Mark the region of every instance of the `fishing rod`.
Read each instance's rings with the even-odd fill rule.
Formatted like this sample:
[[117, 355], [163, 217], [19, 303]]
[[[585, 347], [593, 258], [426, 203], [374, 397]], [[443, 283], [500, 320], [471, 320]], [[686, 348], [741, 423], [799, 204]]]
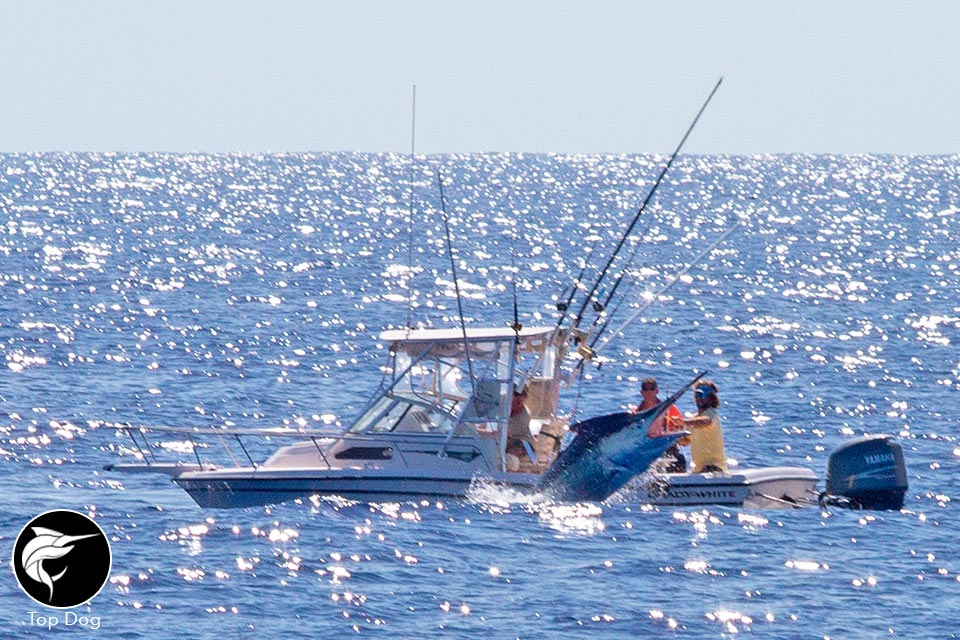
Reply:
[[[609, 310], [609, 303], [620, 284], [628, 274], [628, 269], [633, 263], [635, 257], [639, 249], [642, 245], [637, 243], [626, 262], [624, 269], [621, 272], [610, 295], [603, 301], [603, 313], [596, 316], [588, 334], [591, 335], [599, 322], [604, 319], [599, 331], [595, 334], [586, 351], [587, 355], [589, 356], [593, 347], [597, 342], [612, 319], [616, 315], [626, 299], [626, 296], [621, 296], [613, 310]], [[688, 266], [688, 268], [697, 262], [703, 256], [698, 256], [697, 260]], [[596, 355], [594, 351], [592, 355]]]
[[[574, 321], [574, 327], [578, 327], [582, 319], [586, 308], [595, 295], [615, 259], [622, 249], [628, 238], [668, 172], [694, 128], [723, 81], [722, 76], [715, 85], [693, 120], [683, 137], [659, 175], [631, 222], [622, 236], [613, 252], [601, 270], [597, 280], [589, 291], [578, 311]], [[602, 311], [602, 305], [597, 311]]]
[[[616, 280], [614, 285], [608, 293], [603, 301], [595, 303], [597, 313], [591, 326], [591, 330], [588, 334], [592, 332], [601, 319], [606, 315], [606, 319], [601, 328], [601, 332], [611, 319], [616, 313], [622, 303], [623, 297], [618, 303], [615, 309], [608, 314], [606, 312], [609, 307], [611, 301], [619, 288], [621, 283], [628, 274], [629, 268], [632, 264], [641, 245], [638, 241], [634, 246], [630, 255], [627, 259]], [[589, 345], [591, 349], [596, 342], [596, 336]]]
[[[566, 312], [573, 300], [578, 289], [581, 285], [588, 265], [588, 257], [592, 250], [588, 248], [588, 254], [584, 259], [581, 271], [575, 279], [570, 287], [570, 293], [566, 300], [556, 304], [557, 308], [561, 313], [560, 317], [557, 322], [555, 329], [559, 330], [566, 317]], [[566, 291], [566, 287], [561, 294], [561, 300]]]
[[[594, 303], [594, 308], [596, 312], [593, 322], [589, 331], [585, 332], [588, 336], [592, 333], [602, 318], [606, 317], [603, 327], [607, 325], [611, 317], [616, 314], [623, 301], [622, 297], [614, 310], [607, 313], [610, 302], [628, 272], [628, 269], [632, 264], [641, 245], [638, 241], [634, 246], [633, 250], [627, 260], [611, 290], [602, 302], [598, 301]], [[581, 347], [582, 351], [582, 357], [589, 358], [597, 354], [591, 350], [596, 342], [596, 337], [592, 342], [585, 347]]]
[[606, 339], [600, 346], [595, 348], [596, 344], [604, 333], [612, 317], [612, 313], [597, 332], [589, 344], [579, 350], [580, 358], [569, 374], [567, 380], [571, 381], [578, 376], [585, 362], [597, 357], [603, 349], [617, 336], [655, 303], [678, 282], [697, 264], [714, 250], [736, 230], [743, 224], [741, 219], [717, 238], [694, 258], [663, 287], [644, 305], [639, 309], [613, 333], [613, 337]]

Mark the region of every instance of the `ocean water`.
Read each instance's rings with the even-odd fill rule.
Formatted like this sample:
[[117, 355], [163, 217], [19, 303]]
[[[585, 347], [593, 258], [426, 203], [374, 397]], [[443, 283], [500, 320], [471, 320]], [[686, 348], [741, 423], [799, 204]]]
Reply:
[[[583, 268], [591, 282], [665, 162], [665, 157], [490, 154], [418, 157], [341, 153], [280, 155], [0, 154], [0, 550], [10, 559], [17, 534], [33, 516], [51, 509], [73, 509], [93, 516], [110, 538], [114, 561], [108, 584], [72, 618], [34, 603], [19, 589], [9, 564], [0, 581], [0, 637], [232, 638], [341, 637], [551, 638], [574, 633], [593, 637], [955, 638], [960, 634], [960, 558], [958, 552], [960, 357], [960, 157], [832, 156], [682, 156], [641, 219], [623, 257], [633, 256], [611, 308], [614, 328], [671, 281], [677, 283], [603, 349], [609, 361], [566, 392], [564, 408], [582, 418], [613, 411], [639, 400], [639, 379], [654, 374], [666, 390], [706, 369], [720, 387], [728, 456], [741, 465], [806, 465], [823, 476], [829, 451], [861, 433], [893, 433], [904, 448], [911, 485], [903, 512], [652, 508], [624, 493], [602, 504], [542, 504], [493, 489], [466, 501], [367, 505], [317, 497], [271, 507], [228, 511], [202, 510], [166, 478], [103, 472], [130, 444], [116, 425], [338, 426], [349, 422], [379, 382], [385, 355], [377, 333], [407, 323], [449, 328], [458, 322], [440, 209], [437, 173], [442, 174], [467, 323], [507, 323], [516, 307], [524, 325], [555, 323], [555, 304]], [[701, 249], [736, 224], [726, 243], [691, 266]]]

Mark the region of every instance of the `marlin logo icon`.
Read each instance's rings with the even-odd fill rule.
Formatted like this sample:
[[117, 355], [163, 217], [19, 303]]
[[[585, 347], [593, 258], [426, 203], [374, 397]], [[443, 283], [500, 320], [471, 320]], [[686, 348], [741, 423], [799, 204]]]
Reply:
[[42, 527], [31, 527], [36, 537], [28, 542], [21, 553], [21, 565], [23, 569], [30, 578], [47, 586], [50, 591], [49, 601], [53, 601], [54, 583], [64, 576], [68, 568], [65, 568], [53, 577], [43, 568], [43, 561], [64, 557], [74, 549], [73, 544], [81, 540], [97, 536], [97, 534], [70, 536], [62, 534], [54, 530]]
[[90, 516], [76, 511], [57, 509], [37, 515], [22, 528], [14, 545], [11, 562], [18, 583], [25, 593], [37, 603], [53, 608], [66, 609], [91, 601], [102, 589], [106, 583], [112, 566], [112, 557], [109, 542], [103, 530]]

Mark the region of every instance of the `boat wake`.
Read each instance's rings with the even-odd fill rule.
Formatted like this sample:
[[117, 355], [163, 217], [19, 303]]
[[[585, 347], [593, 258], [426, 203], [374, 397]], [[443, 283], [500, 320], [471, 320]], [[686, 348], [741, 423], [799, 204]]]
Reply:
[[488, 477], [478, 476], [473, 479], [465, 496], [467, 503], [477, 505], [494, 505], [506, 507], [514, 505], [533, 505], [552, 501], [551, 496], [545, 492], [520, 487], [497, 481]]
[[602, 518], [603, 508], [601, 504], [594, 502], [558, 502], [550, 493], [529, 489], [525, 490], [486, 478], [478, 477], [472, 482], [466, 497], [469, 504], [480, 506], [489, 511], [508, 512], [515, 508], [536, 515], [542, 524], [562, 534], [595, 535], [604, 531], [606, 527]]

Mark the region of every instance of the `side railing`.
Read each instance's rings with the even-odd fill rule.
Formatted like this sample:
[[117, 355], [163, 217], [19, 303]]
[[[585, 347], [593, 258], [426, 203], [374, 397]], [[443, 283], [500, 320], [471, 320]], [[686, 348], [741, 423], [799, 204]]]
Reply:
[[[255, 438], [311, 441], [325, 466], [328, 470], [335, 466], [328, 457], [327, 447], [332, 441], [385, 444], [384, 434], [346, 433], [341, 431], [275, 428], [254, 429], [174, 427], [168, 426], [137, 426], [113, 423], [110, 427], [123, 432], [130, 438], [137, 461], [133, 463], [117, 463], [105, 465], [105, 469], [115, 471], [159, 472], [172, 475], [187, 470], [211, 470], [222, 468], [227, 460], [237, 467], [248, 466], [256, 470], [264, 465], [243, 441]], [[416, 434], [390, 434], [389, 439], [395, 445], [422, 444], [427, 438], [439, 447], [443, 446], [447, 434], [431, 434], [427, 436]], [[160, 439], [161, 434], [176, 435], [183, 439], [187, 445], [182, 452], [174, 452], [175, 447], [164, 446]], [[201, 455], [202, 451], [210, 448], [210, 440], [219, 441], [221, 454], [217, 456]], [[393, 452], [405, 467], [411, 466], [401, 446], [392, 446]], [[169, 461], [158, 456], [158, 449], [166, 449], [175, 460]], [[464, 434], [454, 439], [466, 445], [471, 437]], [[479, 446], [471, 444], [479, 456], [487, 457]], [[185, 462], [183, 456], [192, 456], [193, 461]]]
[[[167, 463], [158, 457], [156, 449], [164, 447], [158, 438], [151, 439], [150, 435], [169, 434], [180, 436], [189, 443], [189, 448], [196, 462], [195, 468], [199, 470], [213, 469], [223, 465], [200, 456], [201, 450], [208, 447], [206, 439], [217, 439], [227, 459], [236, 466], [243, 466], [242, 459], [251, 467], [258, 468], [262, 464], [251, 453], [244, 441], [245, 438], [283, 438], [306, 439], [312, 441], [326, 465], [331, 466], [324, 453], [321, 441], [344, 437], [340, 431], [274, 428], [257, 429], [207, 428], [159, 426], [146, 427], [121, 424], [113, 424], [112, 428], [125, 432], [131, 441], [140, 466], [146, 469], [154, 467], [159, 471], [175, 466], [184, 467], [193, 467], [192, 463], [184, 463], [182, 459]], [[107, 465], [111, 469], [139, 466], [136, 464]], [[242, 454], [239, 458], [228, 442], [234, 441]]]

